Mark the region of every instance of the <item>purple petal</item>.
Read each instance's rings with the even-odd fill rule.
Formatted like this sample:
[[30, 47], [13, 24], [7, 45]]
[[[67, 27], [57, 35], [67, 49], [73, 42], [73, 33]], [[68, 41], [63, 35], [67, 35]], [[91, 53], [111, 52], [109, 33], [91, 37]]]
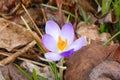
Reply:
[[50, 52], [44, 54], [45, 58], [49, 59], [53, 61], [59, 61], [62, 57], [62, 56], [56, 53]]
[[58, 37], [60, 34], [60, 29], [58, 25], [58, 23], [57, 25], [54, 21], [50, 20], [46, 22], [45, 31], [46, 33], [51, 35], [51, 36], [55, 38], [56, 42], [58, 38]]
[[61, 34], [62, 39], [65, 39], [63, 40], [67, 39], [68, 41], [68, 45], [72, 43], [74, 39], [74, 32], [73, 27], [71, 23], [67, 23], [62, 27]]
[[85, 37], [81, 36], [83, 37], [81, 37], [72, 43], [70, 47], [68, 48], [70, 49], [74, 49], [74, 51], [76, 51], [83, 47], [85, 45], [86, 41]]
[[63, 56], [70, 56], [74, 51], [74, 49], [70, 49], [70, 50], [63, 52], [59, 55]]
[[56, 51], [56, 47], [57, 48], [55, 39], [50, 35], [48, 34], [46, 34], [42, 36], [42, 41], [44, 45], [48, 50], [52, 51]]

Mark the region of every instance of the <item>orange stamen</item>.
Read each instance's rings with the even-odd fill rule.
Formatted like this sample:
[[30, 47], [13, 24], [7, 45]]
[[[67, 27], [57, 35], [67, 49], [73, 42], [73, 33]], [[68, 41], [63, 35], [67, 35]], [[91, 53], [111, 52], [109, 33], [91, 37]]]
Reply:
[[62, 39], [59, 35], [58, 39], [57, 48], [58, 46], [59, 50], [62, 50], [60, 51], [64, 50], [65, 46], [66, 48], [67, 42], [67, 38], [65, 41], [63, 40]]

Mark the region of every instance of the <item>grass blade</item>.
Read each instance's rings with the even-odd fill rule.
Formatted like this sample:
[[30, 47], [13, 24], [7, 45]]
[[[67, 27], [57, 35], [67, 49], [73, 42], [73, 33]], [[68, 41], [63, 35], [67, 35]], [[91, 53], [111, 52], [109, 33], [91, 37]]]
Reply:
[[18, 65], [16, 63], [16, 67], [26, 76], [29, 80], [33, 80], [31, 76], [24, 70]]

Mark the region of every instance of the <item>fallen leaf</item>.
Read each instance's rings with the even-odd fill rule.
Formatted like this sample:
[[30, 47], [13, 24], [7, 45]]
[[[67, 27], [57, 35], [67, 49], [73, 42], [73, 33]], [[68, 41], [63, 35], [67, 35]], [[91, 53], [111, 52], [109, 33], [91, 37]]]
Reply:
[[40, 67], [29, 62], [24, 62], [20, 65], [27, 70], [32, 73], [32, 72], [34, 68], [37, 74], [38, 75], [39, 75], [43, 77], [48, 79], [49, 80], [54, 80], [54, 78], [53, 74], [51, 70], [48, 66], [42, 67]]
[[[95, 43], [100, 44], [106, 41], [111, 37], [110, 33], [105, 32], [101, 33], [100, 34], [99, 30], [98, 26], [97, 26], [93, 24], [87, 24], [84, 22], [80, 22], [77, 26], [76, 33], [78, 37], [85, 36], [87, 40], [87, 44], [94, 44], [92, 43], [97, 44]], [[109, 44], [113, 44], [112, 40]]]
[[[21, 12], [18, 12], [14, 17], [9, 20], [11, 20], [18, 24], [23, 25], [24, 25], [23, 21], [22, 21], [20, 16], [23, 16], [28, 24], [32, 27], [33, 25], [32, 21], [30, 19], [24, 10], [21, 10]], [[28, 8], [27, 10], [34, 22], [35, 20], [36, 24], [38, 22], [43, 22], [42, 20], [40, 21], [37, 20], [39, 19], [43, 18], [42, 19], [44, 18], [39, 15], [42, 15], [41, 10], [37, 8]]]
[[80, 22], [77, 26], [76, 32], [78, 37], [83, 36], [85, 36], [87, 39], [87, 43], [90, 44], [92, 40], [93, 42], [93, 40], [96, 41], [100, 42], [100, 38], [99, 33], [100, 35], [99, 30], [98, 26], [97, 26], [93, 24], [91, 24], [89, 25], [84, 22]]
[[[48, 20], [52, 20], [56, 21], [60, 26], [60, 21], [59, 17], [58, 13], [59, 15], [58, 11], [53, 10], [45, 9], [46, 15]], [[61, 14], [63, 18], [63, 22], [66, 22], [67, 19], [64, 13]], [[60, 27], [62, 27], [61, 25]]]
[[10, 11], [15, 5], [15, 0], [0, 0], [0, 13], [6, 13]]
[[120, 80], [120, 64], [118, 62], [111, 60], [107, 60], [105, 61], [104, 61], [96, 66], [91, 72], [89, 76], [90, 78], [90, 80]]
[[113, 54], [112, 58], [114, 59], [112, 60], [115, 60], [119, 62], [120, 62], [120, 46], [119, 46], [116, 51], [111, 54]]
[[92, 69], [100, 63], [107, 59], [108, 59], [112, 52], [113, 52], [117, 49], [119, 45], [118, 44], [114, 44], [114, 45], [107, 46], [97, 45], [89, 45], [84, 47], [78, 51], [74, 53], [69, 57], [68, 58], [66, 61], [66, 64], [67, 68], [65, 72], [65, 77], [64, 75], [65, 80], [89, 80], [89, 75]]
[[2, 79], [3, 80], [29, 80], [25, 77], [26, 76], [22, 74], [24, 73], [19, 72], [21, 71], [17, 69], [14, 64], [9, 64], [9, 65], [1, 67], [0, 70], [0, 72], [3, 72], [1, 73], [0, 74], [0, 80]]
[[95, 13], [96, 11], [97, 6], [93, 0], [78, 0], [78, 2], [82, 8], [86, 13], [91, 12], [91, 13]]
[[2, 18], [0, 18], [0, 35], [1, 33], [0, 38], [0, 48], [5, 49], [9, 51], [12, 51], [13, 49], [21, 47], [27, 44], [33, 40], [31, 36], [27, 30], [22, 26], [19, 25], [15, 23]]
[[116, 16], [114, 11], [112, 10], [109, 11], [109, 12], [103, 15], [102, 16], [101, 12], [96, 13], [96, 17], [99, 19], [94, 23], [103, 23], [101, 24], [106, 23], [117, 23], [118, 19], [118, 17]]

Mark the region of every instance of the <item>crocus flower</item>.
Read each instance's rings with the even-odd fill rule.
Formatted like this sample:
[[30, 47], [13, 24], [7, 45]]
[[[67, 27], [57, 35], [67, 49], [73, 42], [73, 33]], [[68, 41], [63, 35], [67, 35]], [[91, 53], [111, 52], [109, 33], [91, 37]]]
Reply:
[[42, 40], [43, 43], [47, 50], [48, 49], [50, 52], [45, 53], [45, 58], [49, 59], [53, 61], [59, 61], [62, 57], [71, 55], [73, 52], [78, 50], [84, 45], [86, 41], [85, 37], [81, 37], [78, 39], [74, 41], [73, 42], [74, 38], [74, 31], [73, 27], [71, 23], [67, 23], [62, 26], [62, 29], [59, 28], [58, 24], [51, 20], [50, 20], [46, 22], [45, 30], [46, 34], [43, 35]]

